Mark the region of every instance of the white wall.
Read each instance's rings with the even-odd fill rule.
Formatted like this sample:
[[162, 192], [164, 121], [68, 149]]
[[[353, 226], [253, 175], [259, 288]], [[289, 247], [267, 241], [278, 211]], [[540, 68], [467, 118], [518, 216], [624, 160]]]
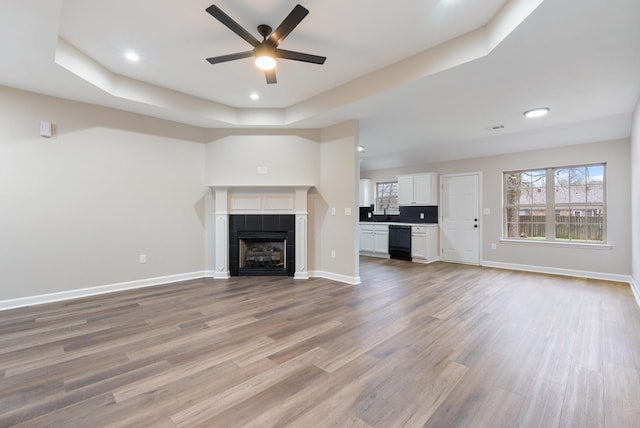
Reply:
[[640, 299], [640, 98], [634, 112], [633, 118], [631, 142], [631, 202], [632, 206], [631, 211], [632, 224], [631, 225], [632, 253], [632, 273], [633, 281], [636, 293], [636, 298]]
[[[314, 265], [312, 270], [319, 271], [320, 275], [352, 283], [359, 283], [359, 260], [356, 235], [359, 216], [358, 205], [358, 193], [359, 167], [357, 152], [357, 139], [358, 129], [355, 120], [322, 130], [321, 159], [321, 180], [316, 193], [312, 194], [314, 234]], [[335, 251], [335, 258], [331, 253]], [[351, 214], [346, 214], [348, 209]]]
[[[229, 130], [209, 130], [207, 138], [209, 142], [206, 146], [206, 184], [228, 185], [316, 185], [320, 178], [319, 151], [319, 132], [314, 130], [280, 131], [272, 131], [260, 130], [260, 133], [251, 133], [246, 130], [238, 130], [231, 134]], [[267, 167], [267, 174], [258, 174], [257, 167]]]
[[[393, 179], [397, 174], [431, 171], [446, 174], [469, 172], [481, 172], [483, 181], [482, 196], [482, 208], [491, 210], [491, 214], [481, 217], [483, 261], [491, 263], [539, 267], [588, 273], [604, 274], [608, 277], [627, 276], [631, 275], [631, 240], [630, 167], [629, 163], [630, 145], [628, 140], [621, 140], [534, 151], [432, 164], [424, 164], [409, 168], [362, 172], [363, 177], [381, 181]], [[611, 250], [543, 246], [532, 244], [512, 244], [500, 243], [502, 232], [502, 171], [592, 163], [607, 162], [607, 167], [608, 241], [613, 246]], [[491, 243], [497, 243], [497, 250], [491, 250]]]
[[[0, 301], [144, 279], [187, 274], [204, 271], [204, 146], [200, 129], [94, 106], [0, 87], [0, 285]], [[55, 125], [54, 137], [49, 139], [38, 136], [40, 120], [52, 121]], [[147, 264], [139, 264], [140, 254], [147, 255]]]

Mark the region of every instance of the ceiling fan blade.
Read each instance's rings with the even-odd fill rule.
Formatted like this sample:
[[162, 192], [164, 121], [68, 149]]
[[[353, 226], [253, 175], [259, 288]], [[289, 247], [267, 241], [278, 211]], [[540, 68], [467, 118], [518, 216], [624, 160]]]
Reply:
[[275, 52], [276, 57], [285, 59], [301, 61], [310, 63], [319, 64], [324, 64], [326, 57], [293, 51], [286, 50], [280, 49], [276, 49]]
[[209, 58], [205, 59], [211, 64], [214, 64], [231, 61], [250, 57], [254, 56], [254, 51], [244, 51], [246, 52], [241, 52], [225, 55], [214, 57]]
[[223, 24], [250, 44], [255, 47], [261, 43], [255, 37], [236, 22], [218, 7], [214, 5], [212, 5], [206, 9], [207, 12]]
[[275, 73], [275, 69], [271, 69], [273, 70], [265, 70], [265, 75], [267, 83], [268, 84], [273, 84], [277, 83], [276, 75]]
[[294, 8], [289, 14], [269, 37], [268, 40], [273, 43], [276, 48], [289, 34], [306, 16], [310, 12], [305, 8], [298, 4]]

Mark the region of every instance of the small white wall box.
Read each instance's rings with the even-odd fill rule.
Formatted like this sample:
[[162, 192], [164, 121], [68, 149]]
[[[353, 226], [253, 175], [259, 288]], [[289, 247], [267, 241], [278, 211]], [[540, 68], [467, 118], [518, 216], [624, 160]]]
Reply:
[[40, 136], [47, 138], [50, 138], [52, 135], [52, 123], [47, 121], [40, 121]]

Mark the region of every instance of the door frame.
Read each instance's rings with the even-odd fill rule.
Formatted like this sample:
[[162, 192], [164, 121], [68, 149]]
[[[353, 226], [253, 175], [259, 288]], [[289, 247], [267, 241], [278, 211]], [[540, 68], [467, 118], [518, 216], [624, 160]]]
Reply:
[[[483, 176], [482, 171], [474, 171], [472, 172], [445, 174], [441, 174], [439, 177], [439, 225], [442, 226], [443, 220], [443, 209], [444, 204], [443, 189], [444, 185], [442, 181], [446, 178], [474, 175], [478, 176], [478, 186], [477, 190], [478, 202], [478, 225], [480, 229], [478, 240], [478, 266], [483, 266], [483, 240], [484, 232], [483, 209], [483, 195], [482, 191], [483, 187]], [[442, 227], [439, 227], [439, 241], [438, 250], [439, 258], [442, 259], [442, 248], [441, 244], [443, 241], [442, 233], [443, 235]]]

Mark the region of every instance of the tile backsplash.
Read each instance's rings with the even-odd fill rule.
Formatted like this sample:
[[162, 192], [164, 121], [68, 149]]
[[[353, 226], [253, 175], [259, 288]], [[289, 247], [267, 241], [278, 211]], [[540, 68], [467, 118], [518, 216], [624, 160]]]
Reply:
[[[399, 209], [399, 214], [377, 215], [373, 214], [374, 210], [374, 206], [372, 205], [368, 207], [360, 207], [360, 221], [365, 222], [369, 221], [386, 222], [413, 223], [438, 223], [438, 206], [401, 206]], [[421, 212], [424, 216], [424, 218], [420, 218]], [[368, 217], [370, 213], [372, 217]]]

